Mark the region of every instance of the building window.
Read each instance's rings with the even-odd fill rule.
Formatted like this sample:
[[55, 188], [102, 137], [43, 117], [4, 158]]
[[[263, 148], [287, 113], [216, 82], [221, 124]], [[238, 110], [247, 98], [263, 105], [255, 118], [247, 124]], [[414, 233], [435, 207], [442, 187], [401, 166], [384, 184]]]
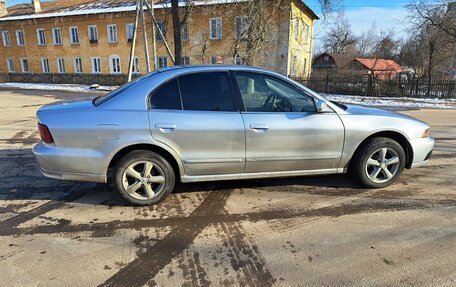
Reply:
[[79, 36], [78, 27], [74, 26], [76, 27], [72, 27], [68, 28], [70, 29], [70, 43], [73, 44], [79, 44]]
[[9, 31], [2, 31], [3, 45], [6, 47], [10, 47], [11, 45], [11, 43]]
[[133, 60], [132, 73], [135, 74], [139, 74], [140, 72], [139, 63], [139, 59], [138, 57], [134, 57]]
[[38, 45], [46, 45], [46, 41], [45, 30], [41, 28], [40, 28], [36, 30], [37, 32]]
[[291, 71], [292, 76], [296, 76], [297, 68], [297, 56], [293, 56], [292, 60]]
[[[158, 27], [161, 31], [165, 39], [166, 39], [166, 23], [162, 21], [161, 22], [157, 22]], [[157, 31], [156, 36], [156, 40], [161, 41], [163, 41], [163, 39], [159, 32], [160, 31]]]
[[16, 37], [17, 45], [20, 46], [25, 46], [25, 40], [24, 31], [22, 30], [16, 30]]
[[24, 58], [21, 58], [20, 61], [21, 65], [21, 69], [23, 73], [28, 73], [29, 71], [28, 59]]
[[65, 66], [65, 62], [63, 58], [58, 58], [57, 61], [57, 69], [58, 73], [65, 73], [66, 71]]
[[60, 28], [54, 28], [52, 29], [53, 35], [54, 46], [55, 45], [62, 45], [61, 30]]
[[324, 56], [324, 62], [327, 63], [329, 62], [329, 56]]
[[181, 58], [181, 61], [182, 65], [190, 65], [190, 58], [187, 56], [185, 56]]
[[182, 25], [181, 35], [181, 39], [183, 40], [187, 40], [189, 39], [188, 22], [184, 22]]
[[110, 66], [111, 74], [120, 74], [121, 72], [120, 57], [117, 55], [111, 55], [110, 58]]
[[238, 39], [244, 40], [247, 39], [248, 24], [247, 17], [245, 16], [237, 16], [235, 19], [235, 38]]
[[223, 57], [221, 56], [212, 56], [211, 59], [211, 64], [223, 64]]
[[303, 72], [306, 77], [307, 71], [307, 58], [304, 58], [304, 65]]
[[108, 43], [117, 43], [118, 41], [118, 37], [117, 28], [116, 24], [111, 24], [107, 26], [108, 30]]
[[89, 27], [88, 25], [88, 30], [89, 42], [92, 43], [98, 43], [98, 33], [97, 26], [95, 25], [90, 25]]
[[133, 41], [134, 31], [134, 23], [127, 23], [126, 26], [126, 30], [127, 42], [131, 42]]
[[305, 44], [308, 44], [309, 43], [310, 31], [310, 26], [306, 24], [305, 27], [305, 37], [304, 35], [305, 39], [303, 40], [305, 40]]
[[50, 71], [49, 60], [46, 58], [42, 58], [41, 60], [42, 72], [45, 73], [50, 73]]
[[6, 60], [7, 62], [7, 66], [9, 74], [10, 73], [14, 73], [15, 71], [14, 63], [13, 59], [10, 58]]
[[213, 40], [220, 40], [222, 37], [222, 18], [211, 18], [210, 21], [210, 39]]
[[82, 59], [78, 57], [79, 58], [74, 58], [74, 72], [77, 73], [81, 73], [83, 72], [82, 65]]
[[298, 40], [300, 36], [300, 20], [299, 18], [295, 18], [295, 25], [294, 29], [295, 27], [294, 33], [295, 31], [295, 39]]
[[235, 63], [233, 64], [238, 65], [245, 65], [245, 58], [241, 56], [237, 55], [235, 57]]
[[167, 67], [167, 57], [157, 57], [158, 67], [158, 68], [162, 68]]
[[97, 74], [101, 73], [101, 61], [99, 57], [93, 57], [91, 58], [92, 66], [92, 73]]

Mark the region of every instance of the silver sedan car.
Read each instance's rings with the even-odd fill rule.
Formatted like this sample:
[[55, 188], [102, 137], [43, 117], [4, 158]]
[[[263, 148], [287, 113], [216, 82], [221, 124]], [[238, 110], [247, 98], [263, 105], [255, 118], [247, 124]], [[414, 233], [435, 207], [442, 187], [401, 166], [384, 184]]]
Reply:
[[44, 106], [37, 112], [41, 140], [33, 150], [43, 175], [53, 178], [106, 183], [111, 174], [114, 187], [128, 202], [140, 205], [155, 204], [166, 198], [172, 191], [176, 181], [188, 182], [333, 174], [350, 172], [364, 187], [381, 188], [392, 184], [400, 175], [403, 169], [421, 166], [429, 160], [435, 142], [429, 135], [429, 126], [418, 120], [398, 113], [352, 105], [344, 105], [329, 101], [302, 85], [274, 72], [257, 68], [234, 66], [191, 66], [162, 69], [139, 78], [102, 97], [62, 102]]

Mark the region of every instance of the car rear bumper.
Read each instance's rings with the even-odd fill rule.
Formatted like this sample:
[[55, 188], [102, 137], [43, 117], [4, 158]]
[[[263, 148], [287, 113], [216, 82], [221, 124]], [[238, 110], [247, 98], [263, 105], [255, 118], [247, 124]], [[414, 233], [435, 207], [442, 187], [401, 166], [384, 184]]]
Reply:
[[411, 143], [414, 155], [413, 160], [411, 167], [413, 168], [422, 166], [426, 164], [429, 160], [432, 154], [433, 148], [434, 150], [435, 140], [431, 137], [426, 137], [428, 138], [424, 138], [411, 140]]
[[108, 181], [107, 180], [106, 175], [100, 175], [77, 173], [63, 172], [61, 166], [60, 158], [58, 153], [58, 149], [54, 146], [50, 146], [41, 142], [33, 147], [33, 152], [40, 168], [41, 173], [45, 176], [51, 178], [65, 180], [85, 181], [90, 182], [100, 182], [104, 183]]

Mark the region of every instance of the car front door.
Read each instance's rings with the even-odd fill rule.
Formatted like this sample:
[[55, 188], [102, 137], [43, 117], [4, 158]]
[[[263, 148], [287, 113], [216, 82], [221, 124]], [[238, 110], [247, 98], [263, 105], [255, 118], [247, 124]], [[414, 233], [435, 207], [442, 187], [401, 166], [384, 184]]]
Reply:
[[260, 172], [289, 171], [332, 170], [338, 167], [342, 152], [344, 140], [344, 127], [337, 114], [331, 111], [316, 113], [315, 100], [291, 82], [272, 75], [252, 72], [236, 72], [235, 76], [240, 96], [244, 105], [243, 117], [246, 133], [246, 162], [245, 173]]
[[185, 172], [188, 176], [242, 173], [244, 168], [245, 150], [245, 133], [241, 113], [236, 109], [233, 93], [233, 86], [228, 72], [218, 72], [202, 72], [183, 75], [168, 81], [154, 91], [150, 97], [149, 122], [152, 135], [154, 139], [163, 143], [170, 147], [179, 154], [184, 165]]

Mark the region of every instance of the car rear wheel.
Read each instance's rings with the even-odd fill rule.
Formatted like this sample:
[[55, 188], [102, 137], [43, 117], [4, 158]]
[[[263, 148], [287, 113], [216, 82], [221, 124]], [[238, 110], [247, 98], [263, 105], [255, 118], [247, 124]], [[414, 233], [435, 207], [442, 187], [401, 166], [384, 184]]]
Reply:
[[116, 165], [114, 171], [114, 185], [116, 189], [127, 202], [137, 205], [150, 205], [155, 204], [165, 199], [173, 190], [175, 182], [175, 174], [169, 162], [161, 156], [153, 152], [145, 150], [131, 152], [124, 156]]
[[380, 188], [385, 187], [395, 182], [402, 172], [405, 165], [406, 156], [404, 151], [400, 144], [393, 140], [388, 138], [379, 137], [368, 140], [352, 159], [351, 169], [352, 173], [362, 185], [368, 188]]

